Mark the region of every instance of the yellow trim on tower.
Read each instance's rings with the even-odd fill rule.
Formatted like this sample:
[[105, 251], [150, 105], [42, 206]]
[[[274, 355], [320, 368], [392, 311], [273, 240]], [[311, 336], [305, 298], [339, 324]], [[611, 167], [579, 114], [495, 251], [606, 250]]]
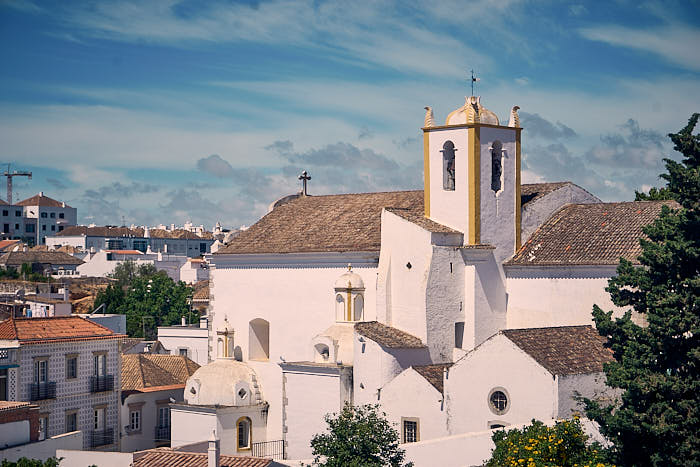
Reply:
[[519, 250], [521, 246], [521, 129], [516, 127], [516, 156], [515, 199], [515, 205], [516, 209], [515, 216], [515, 251]]
[[469, 185], [468, 223], [469, 227], [468, 232], [468, 244], [480, 244], [480, 176], [481, 172], [480, 157], [480, 128], [477, 126], [468, 128], [468, 137], [469, 155], [468, 159]]
[[424, 161], [424, 214], [426, 218], [430, 218], [430, 169], [429, 146], [429, 132], [425, 130], [423, 131]]
[[347, 321], [352, 321], [352, 304], [351, 293], [351, 289], [348, 289], [347, 294]]

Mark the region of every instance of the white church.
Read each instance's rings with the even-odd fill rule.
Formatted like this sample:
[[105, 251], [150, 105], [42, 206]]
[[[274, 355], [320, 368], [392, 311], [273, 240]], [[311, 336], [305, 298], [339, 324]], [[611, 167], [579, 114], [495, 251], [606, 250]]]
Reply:
[[399, 432], [404, 446], [529, 422], [533, 418], [545, 421], [570, 417], [579, 409], [573, 394], [599, 398], [613, 397], [605, 385], [602, 365], [612, 358], [592, 324], [592, 305], [615, 309], [604, 289], [621, 256], [636, 262], [642, 228], [660, 214], [662, 202], [602, 203], [597, 197], [570, 182], [521, 184], [521, 132], [516, 106], [512, 108], [508, 125], [502, 125], [495, 113], [483, 107], [478, 97], [470, 96], [438, 126], [428, 106], [423, 130], [424, 190], [316, 196], [303, 193], [278, 200], [259, 221], [212, 255], [210, 275], [210, 362], [188, 378], [184, 404], [172, 404], [172, 447], [207, 440], [215, 430], [223, 454], [262, 456], [271, 453], [289, 459], [311, 459], [310, 439], [325, 429], [324, 414], [338, 412], [344, 404], [379, 403]]

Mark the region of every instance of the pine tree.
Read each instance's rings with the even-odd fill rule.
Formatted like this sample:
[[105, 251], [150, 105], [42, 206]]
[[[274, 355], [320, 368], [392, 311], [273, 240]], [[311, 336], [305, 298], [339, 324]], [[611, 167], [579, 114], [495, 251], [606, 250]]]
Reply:
[[614, 352], [615, 361], [605, 366], [608, 385], [621, 390], [621, 399], [616, 403], [608, 406], [586, 399], [587, 415], [598, 422], [604, 435], [614, 443], [614, 452], [620, 464], [632, 466], [700, 465], [700, 209], [700, 135], [692, 135], [700, 114], [694, 114], [686, 127], [676, 134], [669, 134], [675, 149], [683, 155], [681, 163], [664, 158], [667, 172], [660, 176], [667, 181], [667, 190], [678, 203], [663, 208], [659, 218], [643, 230], [648, 238], [641, 240], [642, 252], [638, 267], [622, 258], [615, 277], [609, 281], [608, 291], [616, 306], [632, 308], [643, 315], [647, 324], [640, 326], [632, 322], [630, 312], [615, 320], [595, 305], [593, 315], [600, 335], [608, 337], [608, 345]]

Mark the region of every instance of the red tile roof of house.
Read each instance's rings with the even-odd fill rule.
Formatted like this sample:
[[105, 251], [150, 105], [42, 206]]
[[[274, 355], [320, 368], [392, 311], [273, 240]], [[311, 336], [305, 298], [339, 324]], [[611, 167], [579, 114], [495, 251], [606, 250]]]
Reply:
[[43, 195], [43, 193], [40, 193], [31, 197], [16, 203], [16, 205], [21, 206], [33, 206], [56, 207], [62, 207], [69, 208], [71, 207], [64, 203]]
[[[208, 453], [179, 452], [166, 448], [158, 448], [134, 453], [134, 458], [133, 467], [207, 467], [208, 463]], [[220, 467], [267, 467], [272, 463], [272, 459], [268, 459], [251, 457], [220, 455]]]
[[546, 266], [565, 265], [617, 265], [621, 256], [635, 263], [642, 252], [639, 239], [643, 237], [643, 227], [652, 223], [659, 215], [664, 205], [673, 207], [678, 205], [672, 201], [642, 201], [632, 202], [580, 204], [568, 204], [555, 213], [533, 233], [529, 239], [506, 265], [542, 265]]
[[0, 240], [0, 251], [3, 251], [11, 248], [16, 245], [20, 244], [20, 240]]
[[123, 338], [125, 335], [117, 334], [107, 328], [88, 319], [76, 316], [66, 316], [64, 317], [34, 318], [10, 318], [0, 323], [0, 339], [17, 340], [25, 344], [38, 344], [55, 341], [99, 339], [108, 338]]
[[500, 332], [554, 375], [590, 374], [603, 371], [603, 364], [613, 360], [613, 355], [611, 350], [604, 347], [605, 339], [599, 335], [598, 331], [591, 326], [570, 326], [504, 330]]
[[444, 387], [444, 373], [445, 369], [451, 367], [453, 363], [446, 363], [444, 364], [439, 364], [423, 365], [413, 366], [412, 368], [422, 376], [442, 394]]

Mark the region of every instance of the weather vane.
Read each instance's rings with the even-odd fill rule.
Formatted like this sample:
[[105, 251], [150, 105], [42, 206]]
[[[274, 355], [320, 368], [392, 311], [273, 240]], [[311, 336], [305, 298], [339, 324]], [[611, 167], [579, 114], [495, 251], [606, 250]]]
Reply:
[[480, 78], [476, 77], [475, 76], [473, 68], [471, 71], [471, 80], [470, 78], [471, 84], [471, 94], [473, 97], [474, 93], [474, 83], [480, 81]]

